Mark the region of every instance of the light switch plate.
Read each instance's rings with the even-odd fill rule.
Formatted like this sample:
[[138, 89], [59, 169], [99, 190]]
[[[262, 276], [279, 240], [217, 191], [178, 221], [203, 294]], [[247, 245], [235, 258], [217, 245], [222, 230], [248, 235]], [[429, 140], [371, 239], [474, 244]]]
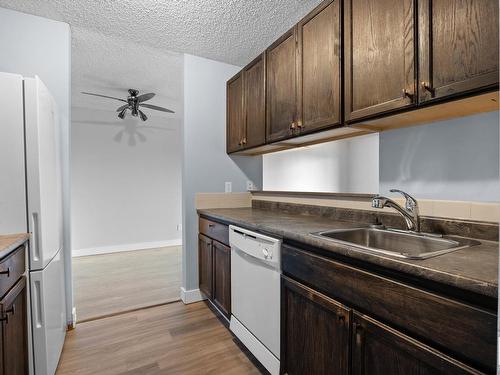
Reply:
[[231, 193], [232, 191], [232, 182], [225, 182], [225, 192], [227, 193]]

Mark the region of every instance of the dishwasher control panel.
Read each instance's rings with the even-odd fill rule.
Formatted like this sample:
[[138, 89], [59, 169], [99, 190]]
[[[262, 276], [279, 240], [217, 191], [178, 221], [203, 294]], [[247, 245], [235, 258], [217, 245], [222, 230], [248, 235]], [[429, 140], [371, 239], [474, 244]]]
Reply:
[[246, 255], [266, 262], [279, 267], [280, 258], [281, 240], [244, 229], [230, 225], [229, 228], [229, 240], [231, 248], [235, 251], [238, 251]]

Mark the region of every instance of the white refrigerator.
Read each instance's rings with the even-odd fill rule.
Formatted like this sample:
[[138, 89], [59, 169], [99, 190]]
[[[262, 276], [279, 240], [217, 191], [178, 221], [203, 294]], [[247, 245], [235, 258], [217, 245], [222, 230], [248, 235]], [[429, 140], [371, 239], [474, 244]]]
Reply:
[[30, 340], [33, 366], [35, 375], [55, 375], [66, 332], [65, 296], [63, 250], [61, 170], [60, 151], [60, 126], [57, 106], [50, 92], [39, 78], [25, 78], [17, 74], [0, 73], [0, 102], [2, 106], [0, 113], [0, 234], [30, 232], [28, 264], [30, 307]]

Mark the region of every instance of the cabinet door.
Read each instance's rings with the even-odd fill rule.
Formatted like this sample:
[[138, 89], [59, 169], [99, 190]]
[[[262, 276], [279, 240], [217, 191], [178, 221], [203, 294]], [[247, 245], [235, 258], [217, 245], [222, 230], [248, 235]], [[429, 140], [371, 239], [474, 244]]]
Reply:
[[243, 77], [240, 71], [237, 75], [227, 82], [227, 87], [226, 91], [227, 99], [227, 116], [226, 114], [227, 122], [226, 126], [227, 132], [226, 136], [227, 138], [227, 152], [229, 153], [237, 151], [242, 148], [242, 141], [244, 137], [245, 118], [244, 115], [244, 86]]
[[298, 24], [298, 67], [299, 71], [298, 78], [298, 120], [297, 125], [302, 133], [334, 125], [339, 125], [341, 121], [341, 66], [340, 62], [341, 56], [341, 28], [340, 1], [336, 0], [323, 3]]
[[499, 4], [497, 0], [423, 0], [419, 2], [419, 100], [423, 102], [498, 85], [499, 25]]
[[266, 110], [267, 116], [267, 142], [272, 142], [290, 137], [293, 133], [293, 128], [296, 128], [297, 73], [296, 64], [296, 45], [297, 41], [296, 32], [296, 28], [293, 28], [266, 50], [266, 74], [267, 96], [266, 95], [267, 106]]
[[283, 374], [295, 375], [348, 374], [349, 366], [349, 339], [350, 313], [348, 309], [339, 303], [282, 275], [282, 304], [281, 309], [282, 313], [281, 332], [281, 370]]
[[198, 255], [199, 269], [199, 287], [200, 291], [204, 293], [207, 298], [211, 299], [213, 290], [212, 286], [213, 284], [213, 275], [212, 271], [213, 267], [213, 257], [212, 240], [205, 236], [199, 233]]
[[4, 298], [1, 303], [2, 327], [3, 370], [5, 375], [21, 375], [28, 374], [28, 354], [27, 341], [28, 337], [27, 326], [27, 317], [26, 284], [25, 279], [23, 276]]
[[375, 375], [423, 375], [446, 374], [479, 374], [480, 372], [468, 367], [453, 359], [444, 355], [397, 331], [375, 320], [354, 311], [353, 318], [352, 353], [352, 375], [368, 374]]
[[412, 106], [416, 103], [415, 92], [415, 12], [413, 0], [346, 0], [344, 9], [345, 60], [345, 116], [348, 121], [374, 116], [384, 113]]
[[242, 142], [244, 148], [251, 148], [265, 144], [266, 132], [265, 94], [265, 54], [261, 54], [258, 58], [251, 62], [243, 71], [244, 78], [245, 106], [245, 114], [246, 118], [244, 136]]
[[213, 296], [214, 302], [226, 316], [230, 316], [231, 310], [231, 262], [230, 258], [231, 254], [230, 248], [216, 241], [213, 241], [214, 271], [214, 281]]

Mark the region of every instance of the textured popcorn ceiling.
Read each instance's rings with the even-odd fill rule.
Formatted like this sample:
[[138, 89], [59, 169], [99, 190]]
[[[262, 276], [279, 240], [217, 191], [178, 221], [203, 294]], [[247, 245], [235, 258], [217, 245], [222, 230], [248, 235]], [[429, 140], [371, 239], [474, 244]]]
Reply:
[[0, 0], [0, 6], [69, 23], [73, 27], [80, 27], [109, 36], [122, 37], [143, 45], [169, 51], [187, 53], [241, 66], [247, 63], [318, 4], [322, 0], [159, 0], [8, 0]]

